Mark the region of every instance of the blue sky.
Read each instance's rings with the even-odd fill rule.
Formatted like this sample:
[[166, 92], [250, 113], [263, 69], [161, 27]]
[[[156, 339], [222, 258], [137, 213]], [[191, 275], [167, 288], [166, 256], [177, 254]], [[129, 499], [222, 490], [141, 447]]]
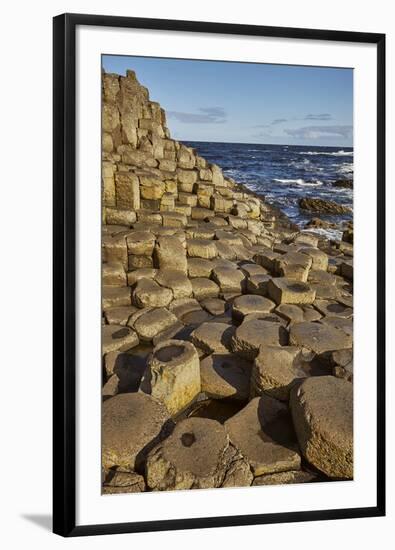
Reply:
[[352, 146], [353, 112], [353, 70], [347, 69], [226, 62], [152, 58], [107, 55], [102, 57], [103, 66], [106, 71], [124, 75], [127, 69], [135, 70], [138, 80], [149, 89], [151, 99], [159, 102], [166, 111], [172, 137], [179, 140], [302, 145]]

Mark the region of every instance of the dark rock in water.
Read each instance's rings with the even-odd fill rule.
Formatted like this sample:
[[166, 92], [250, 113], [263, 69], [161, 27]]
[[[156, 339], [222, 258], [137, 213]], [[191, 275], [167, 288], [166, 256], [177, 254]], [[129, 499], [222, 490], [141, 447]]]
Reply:
[[332, 183], [333, 188], [334, 187], [337, 187], [353, 189], [353, 180], [351, 179], [339, 179]]
[[311, 228], [311, 227], [315, 228], [319, 228], [326, 229], [331, 228], [335, 226], [336, 225], [328, 221], [322, 220], [320, 218], [314, 217], [306, 223], [306, 228]]
[[316, 198], [311, 198], [307, 197], [299, 200], [299, 207], [305, 210], [337, 215], [340, 214], [352, 213], [351, 209], [343, 205], [339, 204], [334, 201], [327, 200]]
[[349, 228], [344, 231], [342, 237], [342, 241], [352, 244], [353, 244], [353, 228]]

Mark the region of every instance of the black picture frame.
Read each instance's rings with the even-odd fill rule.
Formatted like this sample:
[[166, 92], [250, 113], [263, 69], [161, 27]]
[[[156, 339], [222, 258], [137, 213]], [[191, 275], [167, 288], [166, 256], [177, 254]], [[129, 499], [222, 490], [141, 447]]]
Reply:
[[[53, 532], [63, 536], [76, 536], [215, 527], [369, 517], [385, 515], [385, 34], [217, 23], [79, 14], [64, 14], [53, 18], [53, 276], [53, 515]], [[377, 505], [371, 507], [327, 510], [198, 518], [94, 525], [76, 525], [76, 393], [75, 389], [76, 371], [75, 357], [76, 303], [75, 281], [76, 269], [76, 191], [75, 187], [76, 153], [76, 29], [78, 25], [175, 31], [333, 41], [377, 44], [377, 246], [377, 435]]]

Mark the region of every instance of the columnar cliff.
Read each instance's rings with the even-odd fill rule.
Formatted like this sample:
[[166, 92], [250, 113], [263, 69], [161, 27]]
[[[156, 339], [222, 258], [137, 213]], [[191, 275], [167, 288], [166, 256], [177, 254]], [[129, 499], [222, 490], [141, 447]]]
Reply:
[[192, 149], [171, 138], [161, 105], [150, 100], [148, 90], [139, 84], [133, 71], [128, 71], [126, 77], [103, 73], [102, 152], [103, 232], [103, 439], [104, 491], [108, 493], [288, 483], [351, 478], [353, 474], [352, 435], [352, 292], [353, 264], [352, 230], [345, 231], [341, 242], [330, 242], [310, 232], [300, 232], [279, 211], [222, 173], [221, 167], [209, 163]]
[[[231, 214], [247, 220], [256, 220], [251, 226], [258, 227], [256, 221], [262, 221], [269, 228], [279, 217], [278, 212], [229, 178], [224, 177], [221, 167], [207, 162], [192, 149], [171, 138], [166, 123], [166, 114], [157, 102], [150, 101], [148, 90], [139, 84], [133, 71], [128, 71], [126, 77], [103, 73], [103, 111], [102, 116], [103, 186], [104, 222], [113, 223], [115, 212], [112, 208], [132, 211], [143, 210], [137, 217], [139, 221], [145, 219], [149, 211], [160, 212], [164, 226], [185, 227], [190, 219], [195, 220], [210, 217], [214, 212]], [[282, 225], [292, 226], [282, 217]]]

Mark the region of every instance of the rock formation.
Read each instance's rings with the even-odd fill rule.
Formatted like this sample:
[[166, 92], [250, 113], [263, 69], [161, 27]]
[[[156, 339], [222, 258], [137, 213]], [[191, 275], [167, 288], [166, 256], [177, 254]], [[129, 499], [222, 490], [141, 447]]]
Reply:
[[[139, 84], [133, 71], [128, 71], [126, 77], [103, 73], [102, 146], [102, 268], [103, 436], [103, 493], [298, 483], [353, 478], [352, 413], [353, 226], [348, 223], [340, 242], [326, 240], [317, 232], [300, 230], [277, 209], [224, 174], [219, 166], [209, 163], [192, 148], [170, 138], [163, 109], [149, 98], [148, 90]], [[343, 205], [302, 198], [301, 207], [332, 213], [344, 212]]]

